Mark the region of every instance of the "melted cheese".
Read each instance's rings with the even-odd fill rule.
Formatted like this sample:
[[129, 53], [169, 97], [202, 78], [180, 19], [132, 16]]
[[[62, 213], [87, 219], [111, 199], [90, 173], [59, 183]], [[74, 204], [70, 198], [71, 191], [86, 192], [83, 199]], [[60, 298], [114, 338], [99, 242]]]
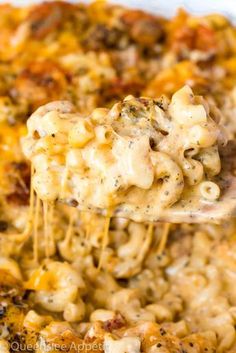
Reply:
[[102, 246], [100, 258], [99, 265], [98, 267], [101, 268], [103, 259], [104, 251], [106, 248], [109, 242], [109, 232], [110, 222], [111, 218], [110, 217], [106, 217], [105, 219], [104, 226], [104, 230], [102, 240]]
[[69, 217], [69, 222], [65, 237], [63, 242], [63, 246], [69, 246], [73, 237], [74, 225], [74, 224], [77, 214], [76, 212], [72, 212], [75, 210], [71, 210]]
[[167, 243], [168, 237], [170, 230], [171, 224], [169, 223], [164, 223], [163, 228], [163, 230], [160, 241], [157, 252], [158, 254], [162, 254], [165, 249]]
[[52, 227], [53, 223], [53, 219], [54, 203], [45, 201], [43, 201], [43, 216], [44, 232], [45, 250], [45, 254], [48, 259], [54, 252], [54, 246], [55, 248], [54, 239], [53, 229]]
[[49, 258], [50, 254], [49, 241], [49, 232], [48, 215], [48, 203], [47, 201], [43, 201], [43, 215], [44, 227], [44, 231], [45, 249], [45, 253], [47, 258]]
[[39, 222], [40, 204], [41, 202], [38, 196], [36, 196], [36, 200], [35, 213], [34, 221], [33, 238], [33, 255], [35, 264], [39, 263], [38, 262], [39, 244], [39, 236], [38, 232]]

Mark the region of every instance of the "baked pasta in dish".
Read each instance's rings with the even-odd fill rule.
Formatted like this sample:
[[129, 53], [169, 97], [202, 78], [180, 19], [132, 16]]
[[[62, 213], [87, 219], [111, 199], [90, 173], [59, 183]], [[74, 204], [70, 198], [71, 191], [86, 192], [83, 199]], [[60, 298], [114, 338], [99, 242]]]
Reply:
[[[45, 176], [53, 168], [58, 172], [65, 172], [65, 159], [73, 161], [73, 152], [79, 158], [78, 150], [87, 150], [73, 123], [61, 141], [53, 130], [64, 116], [69, 122], [73, 114], [85, 130], [87, 142], [97, 145], [99, 139], [113, 139], [111, 132], [104, 130], [111, 125], [98, 122], [120, 111], [122, 115], [121, 120], [112, 118], [113, 130], [121, 129], [123, 120], [133, 128], [133, 121], [128, 115], [139, 116], [137, 130], [143, 140], [148, 137], [148, 153], [171, 153], [166, 144], [166, 114], [157, 98], [164, 94], [163, 103], [174, 118], [175, 113], [169, 99], [178, 101], [178, 96], [184, 93], [195, 107], [199, 107], [207, 122], [205, 139], [194, 158], [190, 151], [172, 157], [182, 171], [183, 187], [211, 181], [221, 172], [217, 146], [225, 141], [217, 131], [224, 129], [231, 142], [235, 140], [236, 98], [236, 29], [227, 19], [217, 14], [200, 17], [194, 17], [181, 10], [171, 19], [131, 9], [96, 2], [89, 5], [52, 1], [29, 7], [17, 8], [7, 5], [0, 5], [0, 271], [0, 353], [29, 352], [42, 353], [51, 352], [154, 353], [236, 353], [236, 258], [235, 217], [218, 225], [208, 223], [173, 224], [165, 222], [153, 224], [131, 221], [121, 217], [111, 218], [86, 212], [52, 201], [57, 197], [64, 180], [56, 180], [59, 174], [46, 187], [51, 198], [46, 198], [43, 189], [34, 190], [37, 179], [30, 182], [35, 170]], [[146, 119], [147, 133], [142, 132], [140, 114], [146, 118], [153, 106], [163, 119], [161, 129]], [[139, 178], [127, 181], [132, 185], [145, 186], [147, 175], [142, 174], [142, 166], [134, 163]], [[27, 142], [32, 142], [32, 149], [25, 145], [24, 150], [31, 159], [33, 151], [38, 164], [32, 167], [25, 157], [20, 144], [23, 136]], [[46, 161], [39, 158], [39, 149], [49, 145], [53, 148], [53, 166], [51, 153]], [[50, 101], [70, 101], [61, 112]], [[221, 160], [235, 170], [234, 158], [229, 161], [222, 155]], [[188, 128], [182, 136], [189, 140], [196, 137]], [[30, 132], [27, 138], [26, 121], [32, 114]], [[95, 198], [100, 189], [97, 182], [90, 197]], [[192, 93], [196, 96], [202, 95], [207, 103], [191, 98]], [[176, 118], [170, 120], [177, 127], [183, 123]], [[93, 134], [89, 124], [96, 125], [96, 140]], [[137, 152], [140, 159], [145, 152], [142, 147]], [[207, 164], [199, 155], [201, 151], [207, 157]], [[101, 196], [106, 196], [110, 189], [106, 186]], [[68, 189], [62, 189], [63, 197], [67, 196]], [[174, 137], [173, 144], [183, 143]], [[218, 117], [220, 110], [222, 117], [220, 127]], [[72, 207], [78, 201], [69, 199]], [[82, 118], [92, 116], [94, 121]], [[194, 165], [198, 166], [196, 174], [193, 170]], [[105, 175], [107, 182], [112, 175]], [[150, 172], [149, 185], [153, 181]], [[85, 184], [80, 192], [86, 192]], [[40, 128], [46, 123], [46, 130]], [[123, 172], [127, 165], [120, 167]]]

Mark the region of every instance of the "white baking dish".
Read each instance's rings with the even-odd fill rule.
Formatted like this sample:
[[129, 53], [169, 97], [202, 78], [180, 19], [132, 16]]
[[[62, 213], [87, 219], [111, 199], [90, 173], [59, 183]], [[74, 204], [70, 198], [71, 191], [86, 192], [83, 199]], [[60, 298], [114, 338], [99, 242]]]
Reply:
[[[114, 0], [113, 3], [119, 3], [123, 5], [132, 7], [141, 8], [147, 11], [161, 14], [167, 17], [173, 16], [179, 7], [183, 7], [192, 13], [198, 14], [217, 13], [222, 13], [236, 21], [236, 0], [172, 0]], [[18, 6], [28, 5], [29, 4], [43, 2], [40, 0], [0, 0], [0, 3], [4, 3], [8, 2]], [[79, 0], [70, 0], [75, 3]], [[84, 2], [89, 2], [88, 0], [86, 1]]]

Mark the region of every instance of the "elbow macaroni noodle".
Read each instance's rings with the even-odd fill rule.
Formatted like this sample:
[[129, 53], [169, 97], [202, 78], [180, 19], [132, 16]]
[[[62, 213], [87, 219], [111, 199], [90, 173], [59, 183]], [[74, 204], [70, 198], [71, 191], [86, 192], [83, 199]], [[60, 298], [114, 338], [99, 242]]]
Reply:
[[65, 319], [70, 322], [76, 321], [80, 321], [83, 317], [85, 313], [85, 307], [83, 302], [80, 297], [81, 291], [84, 291], [85, 285], [81, 277], [75, 269], [73, 269], [71, 265], [67, 263], [57, 262], [50, 262], [44, 265], [42, 269], [38, 269], [32, 276], [26, 284], [26, 287], [35, 291], [35, 302], [41, 305], [43, 308], [53, 312], [62, 312]]

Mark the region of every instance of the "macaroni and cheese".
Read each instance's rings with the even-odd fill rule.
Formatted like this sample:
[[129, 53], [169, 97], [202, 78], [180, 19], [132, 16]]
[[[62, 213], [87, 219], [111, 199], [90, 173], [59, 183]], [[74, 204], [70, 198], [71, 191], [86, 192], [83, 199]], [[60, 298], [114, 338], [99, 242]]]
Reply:
[[[52, 1], [18, 8], [8, 4], [0, 5], [0, 323], [0, 353], [25, 352], [44, 353], [48, 352], [91, 353], [135, 352], [154, 353], [236, 353], [236, 292], [235, 288], [236, 258], [235, 218], [223, 219], [232, 206], [233, 176], [236, 169], [235, 159], [236, 69], [236, 28], [229, 20], [218, 14], [195, 17], [180, 9], [173, 18], [167, 19], [157, 15], [100, 1], [87, 4]], [[134, 222], [126, 218], [111, 218], [90, 212], [81, 211], [54, 200], [58, 195], [72, 206], [77, 206], [73, 196], [77, 188], [71, 184], [71, 177], [81, 180], [82, 176], [77, 172], [90, 161], [89, 167], [82, 173], [94, 173], [93, 193], [89, 197], [98, 204], [98, 192], [103, 186], [102, 206], [117, 206], [118, 199], [109, 197], [111, 190], [124, 199], [129, 192], [131, 204], [141, 206], [150, 201], [139, 195], [155, 188], [154, 196], [163, 201], [161, 212], [174, 209], [186, 195], [190, 188], [197, 190], [204, 207], [201, 217], [209, 219], [210, 223], [156, 223]], [[172, 175], [162, 178], [158, 175], [154, 156], [162, 157], [162, 166], [172, 173], [178, 168], [184, 184], [169, 188]], [[25, 150], [36, 165], [34, 170], [23, 154], [20, 141], [27, 134], [26, 121], [32, 115], [32, 127]], [[222, 222], [217, 226], [208, 218], [211, 212], [216, 218], [216, 212], [221, 213]], [[120, 167], [122, 178], [115, 187], [110, 181], [117, 171]], [[122, 165], [116, 165], [120, 158], [111, 151], [122, 152]], [[230, 140], [226, 147], [220, 146], [225, 142], [223, 128]], [[40, 182], [44, 177], [46, 189], [36, 183], [38, 173]], [[100, 183], [102, 166], [103, 173], [107, 188]], [[141, 159], [149, 168], [145, 171], [140, 163], [133, 164]], [[94, 160], [91, 145], [99, 147]], [[84, 179], [82, 193], [89, 190]], [[47, 106], [52, 101], [68, 101]], [[127, 168], [127, 161], [131, 161], [131, 169]], [[167, 98], [158, 100], [163, 93]], [[199, 136], [201, 147], [196, 146]], [[128, 141], [134, 142], [129, 150]]]

